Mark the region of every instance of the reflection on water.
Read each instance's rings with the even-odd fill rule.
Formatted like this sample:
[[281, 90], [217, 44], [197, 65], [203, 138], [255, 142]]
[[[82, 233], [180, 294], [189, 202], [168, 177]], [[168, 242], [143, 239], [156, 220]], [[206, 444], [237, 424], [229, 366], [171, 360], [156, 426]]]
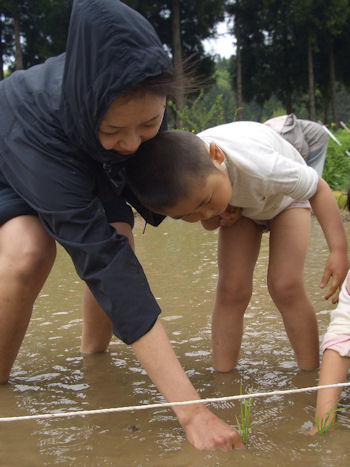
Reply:
[[[297, 465], [349, 466], [349, 411], [339, 416], [339, 423], [334, 431], [319, 437], [304, 436], [313, 414], [316, 392], [253, 399], [251, 418], [257, 425], [252, 432], [246, 451], [204, 453], [195, 451], [186, 441], [183, 432], [170, 409], [162, 409], [41, 421], [22, 421], [0, 424], [0, 465], [33, 466], [43, 465], [106, 466], [124, 465], [137, 466], [222, 466], [233, 465], [256, 466]], [[239, 364], [231, 374], [216, 374], [212, 368], [210, 344], [210, 317], [214, 299], [217, 276], [216, 257], [217, 232], [206, 232], [198, 225], [167, 220], [157, 229], [148, 226], [145, 234], [141, 235], [142, 225], [137, 225], [135, 230], [137, 253], [163, 311], [162, 318], [176, 353], [202, 398], [228, 396], [241, 393], [291, 389], [317, 385], [318, 372], [299, 372], [279, 315], [268, 295], [265, 281], [268, 252], [268, 239], [265, 234], [255, 274], [254, 293], [245, 317], [245, 328]], [[83, 357], [79, 353], [81, 320], [80, 309], [82, 287], [66, 254], [61, 249], [55, 267], [36, 304], [30, 326], [12, 374], [10, 384], [0, 388], [0, 417], [95, 409], [160, 402], [162, 398], [135, 359], [131, 349], [114, 338], [107, 354]], [[318, 287], [327, 255], [327, 248], [318, 224], [313, 220], [312, 240], [305, 270], [306, 285], [317, 311], [320, 335], [325, 332], [329, 318], [325, 310], [333, 307], [322, 299], [324, 293]], [[212, 403], [213, 410], [233, 426], [240, 411], [238, 402]], [[350, 391], [347, 387], [343, 392], [341, 407], [350, 405]], [[346, 228], [350, 237], [350, 227], [347, 223]]]

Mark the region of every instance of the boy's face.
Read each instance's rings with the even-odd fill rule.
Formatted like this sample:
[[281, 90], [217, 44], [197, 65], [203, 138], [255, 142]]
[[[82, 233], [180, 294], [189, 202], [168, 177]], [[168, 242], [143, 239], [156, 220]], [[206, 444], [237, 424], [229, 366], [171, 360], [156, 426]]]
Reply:
[[224, 159], [224, 155], [220, 149], [213, 142], [208, 150], [213, 163], [218, 170], [208, 175], [205, 184], [194, 181], [193, 185], [193, 189], [189, 195], [178, 202], [175, 206], [165, 209], [164, 214], [176, 219], [181, 219], [187, 222], [195, 222], [212, 218], [223, 213], [226, 209], [232, 196], [232, 186], [226, 171], [221, 165]]

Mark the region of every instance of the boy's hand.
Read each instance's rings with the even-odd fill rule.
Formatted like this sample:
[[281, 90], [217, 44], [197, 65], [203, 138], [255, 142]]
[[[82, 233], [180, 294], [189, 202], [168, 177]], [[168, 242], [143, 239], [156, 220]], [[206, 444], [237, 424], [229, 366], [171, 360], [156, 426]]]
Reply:
[[343, 282], [346, 276], [349, 269], [349, 262], [347, 256], [341, 251], [334, 251], [336, 252], [331, 252], [328, 258], [320, 284], [320, 288], [326, 287], [331, 277], [332, 279], [329, 290], [324, 297], [326, 300], [332, 296], [333, 296], [332, 301], [333, 304], [337, 303], [340, 290]]
[[226, 423], [214, 415], [210, 410], [204, 406], [197, 409], [195, 414], [189, 419], [187, 423], [181, 423], [184, 429], [188, 440], [196, 449], [212, 451], [219, 449], [226, 451], [230, 451], [234, 448], [244, 448], [244, 445], [238, 433]]
[[207, 230], [214, 230], [220, 227], [229, 227], [233, 225], [241, 217], [241, 208], [228, 205], [225, 211], [221, 214], [208, 219], [202, 220], [201, 221], [202, 226]]
[[242, 210], [241, 208], [228, 205], [225, 211], [219, 216], [220, 220], [219, 221], [219, 225], [223, 227], [231, 227], [237, 220], [241, 218], [241, 214]]

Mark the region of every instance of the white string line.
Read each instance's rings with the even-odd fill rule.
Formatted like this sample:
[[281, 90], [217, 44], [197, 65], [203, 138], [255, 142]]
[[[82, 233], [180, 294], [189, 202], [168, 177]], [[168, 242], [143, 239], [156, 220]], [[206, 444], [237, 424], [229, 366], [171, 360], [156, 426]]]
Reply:
[[102, 409], [76, 411], [68, 412], [42, 414], [26, 416], [1, 417], [0, 422], [22, 421], [27, 420], [34, 420], [58, 418], [62, 418], [76, 416], [81, 416], [97, 414], [102, 414], [118, 412], [122, 412], [140, 410], [162, 408], [189, 405], [203, 403], [208, 403], [217, 402], [255, 398], [290, 394], [303, 392], [314, 391], [321, 389], [350, 386], [350, 383], [337, 383], [337, 384], [309, 387], [289, 390], [255, 393], [250, 394], [210, 398], [187, 401], [158, 403], [144, 405], [130, 406]]

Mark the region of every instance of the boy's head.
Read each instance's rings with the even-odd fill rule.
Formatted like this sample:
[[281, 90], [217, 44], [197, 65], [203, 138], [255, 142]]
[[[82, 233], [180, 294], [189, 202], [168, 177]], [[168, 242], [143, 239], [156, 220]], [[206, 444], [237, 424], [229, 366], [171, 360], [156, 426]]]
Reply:
[[190, 222], [194, 222], [213, 217], [225, 211], [232, 195], [232, 187], [226, 171], [222, 165], [225, 156], [220, 149], [212, 142], [209, 147], [197, 136], [189, 132], [173, 130], [159, 133], [156, 137], [144, 143], [133, 158], [128, 162], [126, 169], [128, 184], [143, 205], [155, 212]]

